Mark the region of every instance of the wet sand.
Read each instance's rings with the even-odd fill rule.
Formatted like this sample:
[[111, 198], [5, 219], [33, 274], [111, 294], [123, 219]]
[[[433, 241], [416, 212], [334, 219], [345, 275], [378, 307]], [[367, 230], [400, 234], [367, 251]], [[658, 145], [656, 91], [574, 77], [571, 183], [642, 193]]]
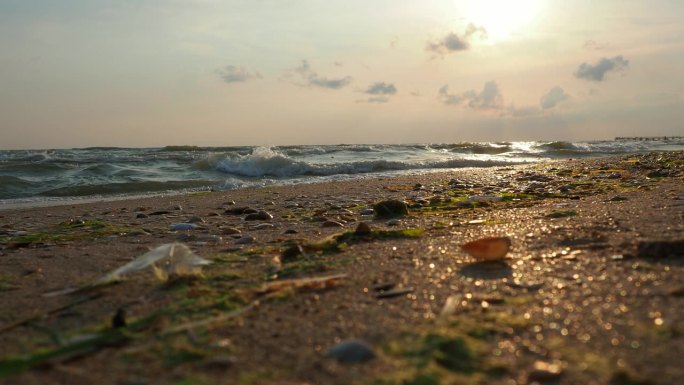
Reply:
[[[680, 360], [684, 353], [684, 152], [675, 152], [438, 173], [417, 176], [252, 189], [164, 197], [0, 211], [0, 376], [6, 384], [512, 384], [676, 384], [684, 375]], [[128, 274], [124, 282], [57, 296], [44, 296], [61, 289], [84, 287], [111, 270], [160, 245], [176, 241], [185, 243], [198, 255], [212, 262], [199, 277], [158, 281], [149, 270]], [[503, 263], [480, 263], [460, 249], [460, 244], [490, 236], [510, 236], [512, 249]], [[390, 199], [406, 201], [410, 215], [394, 218], [375, 218], [369, 211], [374, 203]], [[270, 213], [274, 218], [247, 220], [247, 208]], [[372, 234], [352, 235], [361, 221], [369, 224]], [[171, 224], [193, 223], [194, 230], [171, 230]], [[309, 277], [334, 277], [317, 282], [290, 281]], [[113, 318], [127, 326], [113, 329]]]

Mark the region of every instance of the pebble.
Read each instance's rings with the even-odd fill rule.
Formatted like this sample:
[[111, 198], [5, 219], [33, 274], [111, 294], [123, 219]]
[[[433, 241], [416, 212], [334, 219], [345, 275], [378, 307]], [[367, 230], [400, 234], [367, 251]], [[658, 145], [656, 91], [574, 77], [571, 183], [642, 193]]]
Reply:
[[241, 230], [238, 229], [233, 227], [227, 227], [222, 229], [222, 233], [225, 235], [240, 234], [241, 234]]
[[370, 215], [374, 215], [374, 210], [369, 208], [365, 209], [364, 209], [359, 212], [360, 215], [368, 216]]
[[169, 226], [172, 231], [177, 231], [194, 230], [198, 228], [199, 227], [195, 224], [189, 223], [174, 223], [176, 224], [172, 224]]
[[293, 229], [288, 229], [283, 233], [286, 234], [295, 234], [300, 233], [297, 230]]
[[362, 222], [360, 223], [359, 223], [355, 231], [355, 235], [364, 236], [366, 236], [371, 235], [372, 231], [370, 227], [367, 223], [363, 222]]
[[135, 218], [140, 218], [138, 219], [147, 218], [149, 217], [148, 215], [141, 212], [138, 212], [135, 216]]
[[368, 344], [362, 341], [353, 339], [343, 341], [330, 348], [325, 354], [326, 357], [334, 359], [343, 364], [355, 364], [367, 362], [376, 358], [376, 354]]
[[255, 242], [255, 238], [251, 236], [246, 236], [240, 238], [235, 241], [235, 244], [242, 245], [247, 244], [251, 244]]
[[274, 225], [269, 223], [262, 223], [254, 226], [253, 229], [258, 230], [270, 229], [274, 227]]
[[187, 222], [190, 223], [203, 223], [205, 222], [201, 217], [197, 216], [191, 216], [193, 217], [189, 218]]
[[399, 217], [403, 216], [408, 215], [408, 207], [406, 203], [402, 201], [396, 200], [387, 200], [376, 203], [373, 207], [375, 214], [377, 218], [386, 218]]
[[348, 222], [353, 222], [357, 220], [353, 217], [349, 215], [340, 215], [340, 219], [345, 221]]
[[392, 220], [388, 220], [385, 224], [388, 226], [397, 226], [401, 224], [401, 221], [396, 219], [390, 219]]
[[166, 210], [156, 210], [158, 211], [154, 211], [149, 214], [151, 216], [162, 215], [166, 214], [170, 214], [170, 211]]
[[273, 215], [267, 212], [262, 210], [254, 213], [251, 213], [245, 216], [244, 220], [248, 221], [257, 220], [269, 220], [273, 219]]
[[331, 220], [328, 220], [322, 223], [322, 227], [344, 227], [344, 224], [340, 222]]

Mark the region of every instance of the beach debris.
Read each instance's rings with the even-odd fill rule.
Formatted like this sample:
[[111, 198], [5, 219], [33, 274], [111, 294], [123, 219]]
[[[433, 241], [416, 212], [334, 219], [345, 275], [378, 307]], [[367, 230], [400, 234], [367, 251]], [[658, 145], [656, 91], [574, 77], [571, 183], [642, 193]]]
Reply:
[[376, 203], [373, 207], [374, 212], [376, 218], [388, 218], [401, 217], [409, 214], [407, 203], [402, 201], [396, 200], [387, 200]]
[[269, 282], [264, 285], [259, 292], [263, 294], [268, 294], [279, 293], [288, 290], [300, 291], [301, 290], [323, 290], [332, 288], [339, 285], [339, 281], [347, 276], [346, 274], [337, 274], [328, 276], [305, 278], [293, 279]]
[[174, 223], [176, 224], [172, 224], [169, 226], [172, 231], [179, 231], [194, 230], [198, 228], [198, 225], [191, 223]]
[[273, 219], [273, 215], [265, 211], [262, 210], [257, 212], [247, 214], [244, 219], [245, 221], [262, 220], [269, 220]]
[[458, 309], [462, 304], [463, 300], [463, 296], [459, 294], [455, 294], [448, 297], [440, 313], [440, 317], [447, 317], [452, 315], [456, 313]]
[[125, 309], [121, 308], [118, 308], [116, 312], [112, 319], [112, 328], [116, 329], [119, 328], [125, 327], [127, 325], [126, 318], [126, 314]]
[[158, 278], [162, 280], [166, 280], [170, 277], [181, 276], [196, 276], [201, 274], [201, 267], [212, 262], [198, 256], [187, 246], [181, 243], [169, 243], [160, 246], [138, 257], [134, 260], [110, 272], [94, 282], [92, 286], [98, 286], [121, 280], [123, 275], [150, 267]]
[[365, 222], [360, 222], [357, 226], [354, 235], [359, 236], [367, 236], [371, 235], [372, 231], [370, 226]]
[[528, 379], [532, 381], [538, 381], [542, 382], [555, 380], [561, 376], [563, 372], [562, 363], [557, 361], [551, 362], [547, 362], [539, 360], [533, 363], [533, 370], [528, 374]]
[[367, 362], [372, 360], [377, 357], [373, 349], [368, 344], [363, 341], [355, 339], [351, 339], [342, 341], [330, 348], [325, 354], [326, 357], [337, 360], [339, 362], [345, 364], [357, 364]]
[[411, 287], [400, 287], [396, 288], [392, 288], [388, 290], [379, 290], [376, 295], [376, 299], [386, 299], [393, 298], [406, 295], [413, 292], [415, 290]]
[[488, 237], [469, 242], [461, 246], [461, 249], [472, 256], [483, 261], [499, 261], [503, 260], [510, 249], [511, 245], [511, 239], [508, 237]]
[[327, 221], [323, 222], [321, 226], [324, 227], [344, 227], [344, 224], [338, 221], [330, 220], [325, 220]]
[[641, 241], [637, 243], [637, 256], [640, 258], [657, 258], [680, 257], [684, 256], [684, 239], [679, 239], [677, 240], [669, 240], [647, 241]]

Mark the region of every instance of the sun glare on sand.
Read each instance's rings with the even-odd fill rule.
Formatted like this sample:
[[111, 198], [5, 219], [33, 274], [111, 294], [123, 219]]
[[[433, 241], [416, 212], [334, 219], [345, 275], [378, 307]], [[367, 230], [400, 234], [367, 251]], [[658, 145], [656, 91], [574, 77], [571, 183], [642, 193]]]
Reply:
[[467, 19], [477, 25], [485, 28], [490, 39], [499, 39], [504, 38], [520, 30], [530, 23], [539, 12], [541, 0], [481, 0], [468, 2], [467, 11]]

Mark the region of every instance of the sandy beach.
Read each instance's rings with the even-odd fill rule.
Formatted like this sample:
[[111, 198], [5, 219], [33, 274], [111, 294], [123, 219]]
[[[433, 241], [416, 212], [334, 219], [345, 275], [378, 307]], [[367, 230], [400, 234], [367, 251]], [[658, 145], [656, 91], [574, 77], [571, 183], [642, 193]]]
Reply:
[[[5, 384], [264, 384], [277, 385], [330, 384], [678, 384], [684, 376], [684, 164], [684, 152], [659, 153], [441, 172], [401, 177], [198, 193], [188, 195], [4, 210], [0, 211], [0, 380]], [[184, 243], [198, 256], [211, 262], [197, 275], [159, 280], [149, 268], [125, 274], [119, 283], [94, 286], [95, 280], [154, 248], [172, 242]], [[486, 237], [510, 237], [512, 247], [502, 262], [481, 262], [461, 249], [461, 244]], [[379, 216], [377, 203], [390, 200], [406, 202], [408, 215]]]

